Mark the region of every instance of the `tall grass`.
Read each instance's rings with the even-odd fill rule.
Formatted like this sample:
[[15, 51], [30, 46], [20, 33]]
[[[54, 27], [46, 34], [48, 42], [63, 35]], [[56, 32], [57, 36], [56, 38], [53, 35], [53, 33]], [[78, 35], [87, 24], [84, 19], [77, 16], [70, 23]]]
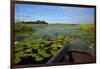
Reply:
[[15, 32], [18, 33], [31, 32], [32, 32], [32, 27], [28, 25], [22, 24], [16, 24], [15, 28]]

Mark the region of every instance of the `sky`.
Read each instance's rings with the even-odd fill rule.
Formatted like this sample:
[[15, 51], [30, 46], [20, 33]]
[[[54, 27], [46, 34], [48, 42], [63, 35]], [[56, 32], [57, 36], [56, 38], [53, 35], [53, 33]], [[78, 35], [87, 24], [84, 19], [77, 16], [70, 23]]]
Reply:
[[94, 21], [94, 8], [86, 8], [80, 7], [82, 8], [78, 7], [69, 7], [65, 6], [67, 7], [61, 6], [55, 6], [41, 5], [37, 5], [23, 4], [15, 4], [15, 21], [36, 21], [38, 20], [45, 21], [51, 24], [55, 23], [59, 23], [72, 24], [87, 23], [93, 23]]

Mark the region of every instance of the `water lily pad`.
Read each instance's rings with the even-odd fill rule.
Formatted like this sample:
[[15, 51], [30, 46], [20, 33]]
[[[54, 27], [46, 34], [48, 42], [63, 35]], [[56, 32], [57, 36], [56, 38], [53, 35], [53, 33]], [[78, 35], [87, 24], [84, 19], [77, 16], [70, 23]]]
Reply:
[[18, 52], [14, 55], [18, 57], [23, 57], [24, 56], [24, 52], [22, 51]]
[[22, 60], [18, 57], [16, 57], [15, 60], [15, 64], [21, 61]]
[[28, 49], [26, 50], [24, 51], [26, 52], [32, 52], [32, 49]]
[[42, 61], [43, 59], [43, 57], [37, 56], [35, 57], [35, 61]]
[[58, 52], [54, 50], [50, 50], [51, 54], [54, 55]]
[[50, 57], [51, 55], [47, 53], [45, 53], [41, 56], [46, 57]]
[[36, 57], [37, 54], [33, 53], [35, 54], [32, 54], [32, 57]]
[[38, 50], [38, 54], [44, 57], [50, 57], [51, 55], [47, 53], [43, 50]]

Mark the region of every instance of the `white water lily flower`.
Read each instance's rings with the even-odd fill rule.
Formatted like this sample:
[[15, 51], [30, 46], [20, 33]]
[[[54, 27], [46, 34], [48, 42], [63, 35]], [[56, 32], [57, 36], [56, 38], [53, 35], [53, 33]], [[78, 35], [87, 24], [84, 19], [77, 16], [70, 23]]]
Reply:
[[17, 43], [19, 42], [15, 42], [15, 44]]

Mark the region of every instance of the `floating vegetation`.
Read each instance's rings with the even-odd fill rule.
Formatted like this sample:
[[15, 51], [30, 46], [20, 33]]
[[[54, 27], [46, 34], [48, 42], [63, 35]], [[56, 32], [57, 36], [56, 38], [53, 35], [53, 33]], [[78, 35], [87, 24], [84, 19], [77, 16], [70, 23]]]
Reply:
[[42, 61], [43, 59], [44, 58], [37, 55], [35, 58], [35, 61]]
[[23, 58], [30, 59], [25, 57], [30, 57], [31, 55], [32, 60], [37, 63], [42, 62], [46, 63], [44, 61], [45, 58], [45, 61], [48, 61], [51, 57], [55, 55], [59, 49], [63, 47], [64, 43], [69, 43], [75, 40], [81, 40], [85, 41], [84, 40], [88, 43], [89, 47], [89, 48], [93, 48], [94, 46], [94, 35], [93, 31], [94, 33], [93, 26], [91, 25], [86, 24], [88, 25], [83, 24], [85, 25], [69, 25], [68, 27], [66, 23], [66, 26], [62, 24], [63, 25], [49, 25], [44, 27], [40, 27], [36, 26], [33, 24], [27, 25], [29, 24], [17, 24], [15, 30], [16, 30], [16, 34], [15, 36], [16, 40], [15, 47], [15, 64], [21, 63], [21, 62]]

